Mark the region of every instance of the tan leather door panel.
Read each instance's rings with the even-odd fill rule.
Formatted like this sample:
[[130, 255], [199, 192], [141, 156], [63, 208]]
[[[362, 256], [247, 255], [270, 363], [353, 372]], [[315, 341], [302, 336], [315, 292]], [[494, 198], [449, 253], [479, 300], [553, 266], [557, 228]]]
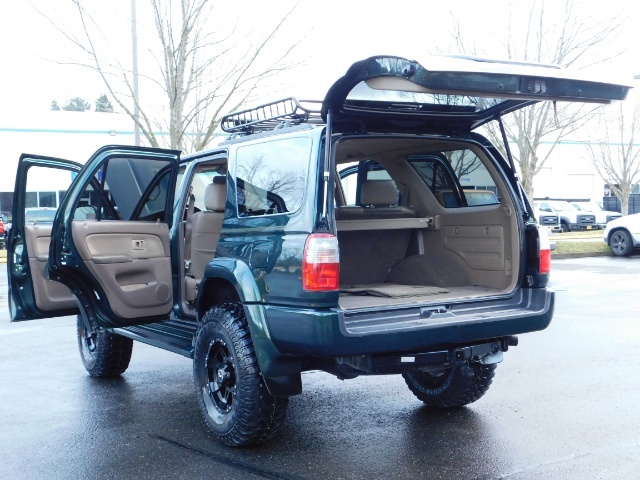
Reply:
[[29, 267], [31, 272], [35, 303], [38, 308], [43, 311], [50, 311], [76, 308], [76, 303], [75, 298], [69, 289], [63, 284], [46, 279], [44, 275], [45, 267], [48, 259], [50, 240], [51, 242], [51, 224], [33, 224], [29, 225], [25, 225], [25, 238], [29, 259]]
[[443, 235], [444, 247], [460, 256], [469, 267], [476, 270], [494, 270], [496, 271], [504, 269], [505, 249], [504, 230], [501, 225], [469, 226], [460, 225], [458, 226], [445, 226]]
[[112, 310], [120, 317], [126, 319], [167, 314], [171, 310], [173, 303], [172, 283], [168, 226], [163, 223], [124, 221], [83, 221], [72, 221], [72, 232], [74, 243], [87, 267], [104, 290]]

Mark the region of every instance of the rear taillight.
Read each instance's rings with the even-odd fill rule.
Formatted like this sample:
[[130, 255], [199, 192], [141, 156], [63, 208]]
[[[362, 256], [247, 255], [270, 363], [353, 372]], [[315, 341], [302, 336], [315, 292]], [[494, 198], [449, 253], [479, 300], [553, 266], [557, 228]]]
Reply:
[[305, 245], [302, 268], [302, 275], [303, 289], [307, 291], [335, 291], [339, 289], [339, 252], [337, 239], [334, 235], [317, 233], [308, 236]]
[[550, 273], [551, 267], [551, 255], [550, 242], [549, 238], [548, 233], [545, 227], [538, 226], [540, 251], [539, 254], [540, 261], [539, 268], [539, 274], [546, 274]]

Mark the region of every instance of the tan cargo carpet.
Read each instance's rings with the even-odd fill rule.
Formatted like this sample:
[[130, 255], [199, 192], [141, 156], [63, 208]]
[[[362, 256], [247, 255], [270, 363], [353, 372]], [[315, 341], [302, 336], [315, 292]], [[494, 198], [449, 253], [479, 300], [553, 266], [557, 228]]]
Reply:
[[382, 284], [360, 285], [353, 285], [340, 287], [340, 293], [345, 293], [353, 295], [370, 295], [379, 297], [396, 298], [419, 296], [443, 294], [444, 293], [449, 293], [449, 290], [440, 287], [391, 284], [384, 283]]

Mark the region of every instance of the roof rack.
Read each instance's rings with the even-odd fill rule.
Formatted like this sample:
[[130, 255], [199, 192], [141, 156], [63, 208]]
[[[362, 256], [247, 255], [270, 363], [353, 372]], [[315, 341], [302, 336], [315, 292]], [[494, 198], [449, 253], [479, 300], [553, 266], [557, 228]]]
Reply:
[[[299, 101], [292, 97], [248, 109], [228, 114], [222, 117], [221, 124], [222, 130], [229, 133], [234, 133], [247, 135], [276, 129], [291, 125], [295, 125], [303, 123], [324, 124], [319, 109], [308, 108], [322, 103], [320, 101], [306, 100]], [[301, 103], [308, 104], [304, 108]]]

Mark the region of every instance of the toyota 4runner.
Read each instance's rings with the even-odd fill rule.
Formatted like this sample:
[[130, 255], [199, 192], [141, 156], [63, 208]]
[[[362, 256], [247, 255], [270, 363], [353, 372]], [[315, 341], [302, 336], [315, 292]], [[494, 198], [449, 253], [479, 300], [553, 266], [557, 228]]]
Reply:
[[[553, 317], [554, 293], [547, 288], [550, 266], [549, 242], [519, 184], [506, 140], [503, 145], [506, 157], [475, 129], [506, 114], [540, 100], [606, 102], [625, 99], [629, 86], [591, 80], [555, 67], [454, 57], [431, 58], [426, 64], [386, 55], [357, 62], [331, 88], [322, 103], [283, 100], [225, 116], [221, 126], [231, 137], [211, 150], [182, 157], [178, 151], [124, 146], [101, 147], [83, 166], [65, 160], [22, 154], [17, 175], [8, 263], [11, 318], [16, 321], [78, 313], [77, 336], [81, 358], [90, 375], [97, 377], [120, 375], [128, 368], [134, 339], [192, 358], [196, 393], [203, 416], [219, 441], [235, 447], [270, 439], [283, 424], [289, 397], [302, 392], [301, 372], [318, 369], [348, 380], [361, 375], [402, 374], [410, 390], [426, 405], [439, 408], [461, 407], [477, 400], [489, 389], [498, 362], [522, 333], [545, 329]], [[57, 183], [74, 176], [52, 222], [25, 219], [25, 198], [35, 174]]]

